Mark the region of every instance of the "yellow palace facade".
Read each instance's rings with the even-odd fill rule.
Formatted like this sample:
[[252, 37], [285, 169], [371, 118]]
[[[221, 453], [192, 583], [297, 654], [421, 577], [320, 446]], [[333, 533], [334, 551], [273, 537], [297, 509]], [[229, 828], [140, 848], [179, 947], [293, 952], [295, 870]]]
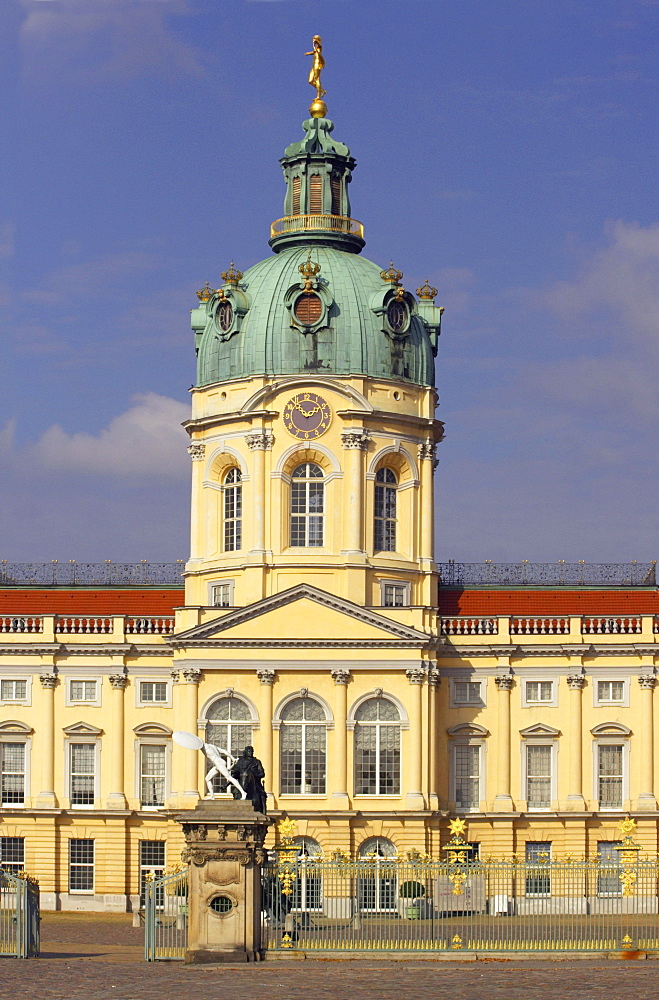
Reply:
[[442, 316], [428, 282], [411, 294], [395, 266], [383, 269], [362, 257], [363, 227], [352, 216], [347, 190], [355, 161], [316, 101], [301, 141], [289, 145], [281, 162], [286, 183], [285, 214], [271, 228], [272, 255], [243, 273], [230, 266], [219, 288], [202, 288], [191, 316], [198, 362], [189, 429], [192, 472], [191, 549], [182, 587], [174, 570], [164, 583], [101, 567], [71, 584], [4, 567], [0, 599], [0, 864], [39, 875], [44, 908], [137, 910], [145, 873], [177, 863], [184, 842], [173, 813], [194, 806], [205, 791], [205, 757], [174, 744], [171, 732], [184, 729], [235, 753], [250, 743], [265, 767], [269, 814], [295, 819], [303, 852], [394, 853], [417, 849], [438, 856], [450, 816], [464, 816], [473, 850], [504, 856], [542, 851], [608, 857], [627, 811], [638, 818], [637, 840], [646, 850], [657, 851], [654, 727], [658, 605], [653, 567], [564, 567], [549, 577], [542, 568], [444, 567], [441, 576], [433, 559], [434, 465], [443, 429], [435, 414], [434, 361]]

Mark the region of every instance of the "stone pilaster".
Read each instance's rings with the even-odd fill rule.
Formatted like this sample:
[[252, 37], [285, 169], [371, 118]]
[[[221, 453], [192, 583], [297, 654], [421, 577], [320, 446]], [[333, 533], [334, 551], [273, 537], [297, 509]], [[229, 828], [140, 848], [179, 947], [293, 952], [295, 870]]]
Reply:
[[343, 447], [346, 452], [346, 482], [348, 493], [348, 514], [344, 554], [364, 554], [363, 521], [364, 517], [363, 486], [364, 481], [363, 454], [367, 449], [371, 434], [363, 428], [351, 428], [343, 431], [341, 435]]
[[111, 706], [110, 711], [111, 719], [110, 768], [110, 790], [106, 804], [107, 808], [118, 809], [127, 809], [124, 782], [124, 691], [128, 682], [128, 677], [124, 674], [109, 675], [109, 680], [111, 687]]
[[410, 723], [408, 753], [409, 760], [408, 783], [408, 789], [406, 797], [406, 808], [411, 809], [423, 809], [425, 805], [422, 790], [422, 687], [426, 672], [423, 666], [409, 668], [405, 671], [410, 684]]
[[567, 810], [583, 811], [586, 807], [582, 787], [583, 772], [582, 691], [585, 685], [585, 676], [581, 673], [576, 673], [568, 676], [567, 681], [570, 690], [569, 699], [569, 723], [568, 756], [569, 761]]
[[513, 810], [513, 803], [511, 795], [511, 718], [510, 709], [511, 691], [513, 684], [513, 676], [508, 673], [496, 676], [495, 681], [498, 691], [498, 742], [497, 777], [496, 792], [493, 807], [495, 811], [507, 812]]
[[58, 804], [54, 784], [54, 771], [55, 749], [54, 742], [55, 720], [54, 697], [58, 678], [56, 673], [44, 673], [39, 676], [42, 687], [42, 709], [40, 721], [41, 737], [41, 790], [37, 798], [37, 808], [56, 808]]
[[653, 691], [656, 685], [656, 675], [649, 673], [639, 675], [638, 680], [641, 691], [641, 736], [639, 752], [639, 791], [637, 807], [640, 810], [656, 810], [657, 804], [654, 788], [654, 736], [653, 713]]
[[330, 671], [335, 684], [335, 726], [333, 734], [335, 768], [334, 766], [335, 786], [331, 792], [333, 803], [333, 808], [349, 808], [347, 761], [347, 687], [351, 676], [349, 670], [342, 668], [335, 668]]
[[260, 756], [265, 772], [265, 787], [270, 789], [267, 794], [272, 798], [272, 804], [276, 805], [274, 794], [274, 769], [272, 721], [273, 715], [273, 686], [276, 680], [276, 670], [272, 668], [260, 668], [255, 670], [261, 685], [261, 724], [259, 732], [259, 740]]

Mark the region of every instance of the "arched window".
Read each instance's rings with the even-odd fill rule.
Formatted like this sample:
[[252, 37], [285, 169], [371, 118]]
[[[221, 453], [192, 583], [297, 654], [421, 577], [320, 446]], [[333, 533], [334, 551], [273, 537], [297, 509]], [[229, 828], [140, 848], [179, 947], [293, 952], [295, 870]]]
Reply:
[[324, 794], [326, 790], [326, 716], [322, 705], [313, 698], [306, 697], [295, 699], [287, 704], [281, 713], [280, 748], [280, 790], [282, 795], [296, 794]]
[[393, 795], [400, 794], [400, 713], [394, 703], [382, 697], [368, 699], [359, 706], [355, 714], [354, 756], [355, 762], [355, 795]]
[[292, 472], [291, 492], [290, 545], [301, 547], [323, 547], [324, 493], [323, 471], [315, 462], [304, 462]]
[[228, 470], [224, 478], [223, 494], [224, 506], [224, 551], [234, 551], [240, 549], [242, 544], [242, 496], [241, 473], [238, 468], [234, 467]]
[[[248, 706], [240, 699], [231, 696], [221, 698], [212, 703], [206, 714], [207, 720], [205, 738], [206, 742], [215, 744], [229, 751], [233, 756], [239, 757], [244, 747], [252, 744], [252, 719]], [[215, 776], [213, 780], [214, 789], [215, 793], [227, 791], [227, 782], [220, 776]], [[208, 764], [207, 771], [213, 765]]]
[[359, 859], [370, 860], [374, 862], [372, 869], [361, 874], [357, 881], [358, 909], [362, 912], [382, 912], [395, 911], [397, 907], [398, 887], [397, 871], [395, 862], [396, 848], [388, 838], [372, 837], [363, 842], [360, 846], [358, 853]]
[[398, 481], [395, 473], [389, 468], [381, 468], [376, 475], [374, 518], [374, 551], [396, 551], [396, 497]]
[[298, 859], [299, 864], [296, 878], [292, 885], [293, 893], [291, 900], [291, 910], [305, 912], [322, 910], [322, 879], [321, 870], [316, 863], [322, 858], [322, 851], [317, 841], [309, 837], [301, 836], [293, 838], [293, 844], [299, 848]]

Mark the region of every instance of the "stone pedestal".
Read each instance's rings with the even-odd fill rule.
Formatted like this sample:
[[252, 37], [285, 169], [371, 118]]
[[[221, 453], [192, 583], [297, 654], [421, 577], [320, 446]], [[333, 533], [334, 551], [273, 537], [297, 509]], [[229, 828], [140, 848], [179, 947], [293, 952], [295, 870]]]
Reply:
[[263, 814], [256, 812], [250, 801], [202, 800], [195, 809], [177, 815], [176, 819], [182, 825], [187, 844], [181, 858], [189, 863], [188, 944], [185, 959], [186, 964], [257, 961], [261, 959], [261, 868], [265, 855], [263, 845], [269, 822]]

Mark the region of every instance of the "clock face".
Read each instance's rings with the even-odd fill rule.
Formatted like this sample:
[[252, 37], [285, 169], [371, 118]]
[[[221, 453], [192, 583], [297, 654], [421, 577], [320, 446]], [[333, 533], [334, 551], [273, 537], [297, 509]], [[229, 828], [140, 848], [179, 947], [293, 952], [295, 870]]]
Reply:
[[331, 419], [331, 411], [329, 406], [323, 398], [313, 392], [301, 392], [288, 401], [284, 408], [283, 418], [286, 429], [295, 437], [301, 440], [311, 440], [319, 437], [328, 429]]

